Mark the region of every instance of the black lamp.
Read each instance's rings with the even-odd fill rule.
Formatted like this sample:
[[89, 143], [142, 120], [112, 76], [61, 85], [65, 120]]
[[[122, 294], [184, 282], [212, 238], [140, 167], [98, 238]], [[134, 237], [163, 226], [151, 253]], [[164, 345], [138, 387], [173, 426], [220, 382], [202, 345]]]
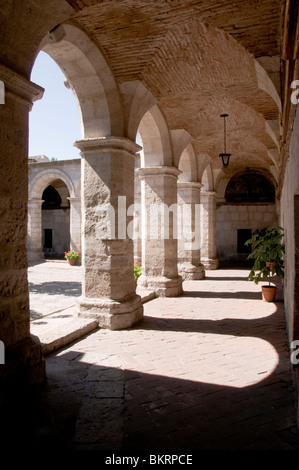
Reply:
[[231, 154], [227, 153], [226, 152], [226, 123], [225, 118], [228, 117], [228, 114], [222, 114], [219, 116], [224, 118], [224, 153], [220, 153], [219, 156], [220, 158], [221, 156], [222, 162], [224, 167], [228, 167], [229, 161]]

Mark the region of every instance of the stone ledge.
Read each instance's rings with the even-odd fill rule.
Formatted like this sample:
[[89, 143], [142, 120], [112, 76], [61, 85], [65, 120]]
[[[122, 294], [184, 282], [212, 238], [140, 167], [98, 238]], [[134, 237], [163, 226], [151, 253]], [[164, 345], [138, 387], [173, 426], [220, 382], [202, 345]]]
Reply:
[[40, 318], [31, 322], [31, 333], [39, 338], [44, 356], [48, 355], [69, 344], [98, 329], [98, 322], [94, 320], [90, 319], [77, 318], [77, 315], [73, 307], [59, 312], [59, 313]]

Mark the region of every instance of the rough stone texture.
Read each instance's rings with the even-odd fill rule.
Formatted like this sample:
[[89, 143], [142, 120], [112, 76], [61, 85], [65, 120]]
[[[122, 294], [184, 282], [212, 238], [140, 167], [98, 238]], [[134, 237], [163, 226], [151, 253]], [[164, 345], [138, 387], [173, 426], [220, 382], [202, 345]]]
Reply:
[[[5, 346], [6, 365], [0, 369], [0, 378], [8, 387], [17, 380], [31, 382], [42, 382], [45, 378], [40, 345], [30, 337], [29, 328], [29, 297], [28, 293], [26, 244], [27, 234], [27, 192], [28, 162], [27, 158], [28, 146], [28, 111], [32, 105], [32, 100], [41, 95], [42, 89], [32, 84], [12, 71], [1, 66], [0, 77], [5, 81], [6, 87], [5, 105], [0, 105], [0, 139], [2, 143], [1, 163], [0, 168], [1, 187], [0, 191], [1, 205], [0, 239], [4, 258], [1, 263], [0, 276], [0, 284], [1, 324], [0, 337]], [[6, 388], [2, 387], [0, 401]]]
[[142, 306], [140, 297], [135, 294], [135, 286], [133, 272], [133, 241], [127, 234], [127, 210], [134, 202], [134, 156], [139, 147], [128, 139], [112, 138], [81, 140], [75, 144], [81, 149], [82, 157], [82, 208], [83, 242], [82, 258], [83, 266], [83, 275], [82, 296], [79, 302], [79, 311], [80, 315], [97, 317], [101, 327], [121, 328], [129, 326], [142, 318]]
[[178, 265], [179, 273], [184, 279], [195, 280], [203, 279], [205, 274], [203, 265], [201, 264], [200, 247], [201, 243], [200, 226], [200, 192], [201, 184], [189, 182], [178, 182], [178, 204], [179, 208], [178, 225]]
[[142, 259], [143, 273], [139, 280], [139, 284], [150, 291], [154, 290], [158, 295], [167, 296], [179, 295], [182, 291], [182, 278], [178, 275], [177, 260], [177, 239], [175, 233], [177, 225], [177, 218], [175, 214], [177, 210], [177, 179], [179, 172], [176, 168], [170, 167], [153, 167], [151, 168], [142, 168], [138, 170], [138, 174], [141, 179], [142, 215]]
[[216, 246], [216, 193], [211, 191], [201, 191], [201, 205], [202, 209], [201, 220], [202, 224], [201, 231], [202, 236], [201, 253], [201, 261], [206, 269], [217, 269], [219, 262], [217, 255]]

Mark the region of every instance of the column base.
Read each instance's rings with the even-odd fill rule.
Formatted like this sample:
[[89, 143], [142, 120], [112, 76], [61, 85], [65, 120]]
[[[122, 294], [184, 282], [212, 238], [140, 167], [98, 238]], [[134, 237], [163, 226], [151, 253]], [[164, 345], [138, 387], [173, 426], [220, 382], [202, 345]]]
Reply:
[[219, 265], [219, 260], [218, 258], [212, 259], [206, 259], [202, 258], [201, 261], [206, 270], [213, 270], [218, 269]]
[[178, 270], [180, 275], [183, 279], [184, 280], [200, 280], [205, 278], [205, 270], [203, 265], [201, 264], [197, 266], [193, 265], [189, 263], [182, 263], [178, 265]]
[[38, 338], [32, 335], [29, 336], [29, 337], [16, 344], [5, 349], [5, 361], [0, 367], [0, 405], [4, 404], [15, 394], [22, 390], [22, 393], [30, 393], [43, 387], [46, 381], [46, 374], [45, 361], [42, 355], [42, 350], [40, 342]]
[[96, 319], [100, 328], [104, 328], [114, 330], [125, 329], [130, 327], [143, 319], [143, 306], [139, 295], [133, 295], [130, 299], [120, 302], [112, 300], [106, 299], [79, 297], [77, 304], [78, 317], [86, 317]]
[[183, 293], [182, 280], [181, 276], [177, 276], [176, 278], [171, 279], [163, 276], [159, 277], [149, 276], [140, 276], [138, 283], [140, 287], [143, 291], [145, 290], [149, 292], [154, 292], [156, 296], [161, 297], [175, 297], [180, 295]]

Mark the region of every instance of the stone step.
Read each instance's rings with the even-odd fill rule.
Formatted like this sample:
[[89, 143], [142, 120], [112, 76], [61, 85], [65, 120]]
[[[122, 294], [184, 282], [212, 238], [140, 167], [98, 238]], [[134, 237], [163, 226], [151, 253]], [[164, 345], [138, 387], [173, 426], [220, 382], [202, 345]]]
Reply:
[[98, 329], [98, 324], [96, 320], [85, 318], [78, 318], [78, 317], [73, 307], [40, 318], [30, 322], [30, 330], [32, 335], [38, 337], [41, 344], [44, 356], [46, 356]]

